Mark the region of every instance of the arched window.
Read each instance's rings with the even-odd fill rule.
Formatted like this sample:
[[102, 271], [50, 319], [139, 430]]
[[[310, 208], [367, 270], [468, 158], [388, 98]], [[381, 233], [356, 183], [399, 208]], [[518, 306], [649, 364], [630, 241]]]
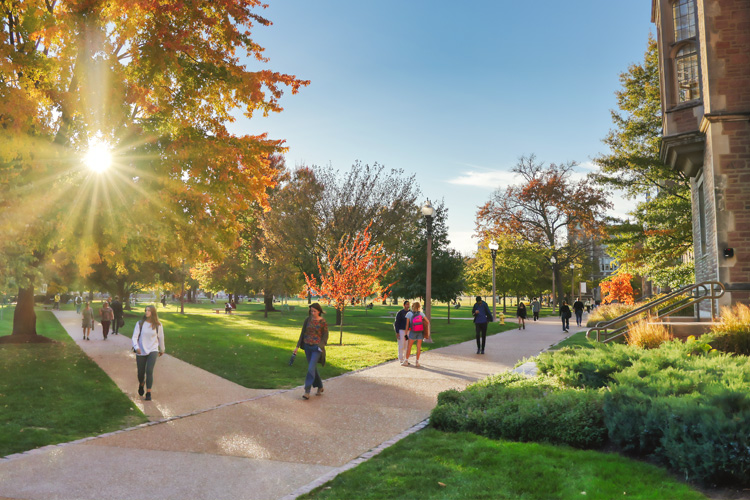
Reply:
[[675, 57], [675, 62], [677, 79], [678, 101], [679, 103], [700, 99], [699, 71], [698, 64], [698, 56], [695, 44], [689, 43], [680, 48]]
[[694, 0], [676, 0], [673, 4], [673, 17], [675, 37], [674, 38], [675, 42], [692, 38], [696, 36], [696, 24]]

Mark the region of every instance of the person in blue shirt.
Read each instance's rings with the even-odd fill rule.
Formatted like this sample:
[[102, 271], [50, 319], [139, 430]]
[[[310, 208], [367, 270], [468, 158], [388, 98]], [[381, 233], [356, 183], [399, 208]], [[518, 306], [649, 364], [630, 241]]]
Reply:
[[472, 309], [472, 314], [474, 319], [477, 345], [477, 354], [484, 354], [486, 341], [487, 327], [488, 323], [492, 321], [492, 317], [487, 303], [483, 301], [481, 296], [476, 296], [476, 302]]
[[410, 311], [410, 304], [408, 300], [403, 302], [403, 309], [398, 312], [395, 318], [394, 327], [398, 345], [398, 357], [399, 363], [403, 363], [406, 359], [405, 355], [408, 338], [406, 333], [407, 323], [407, 315]]

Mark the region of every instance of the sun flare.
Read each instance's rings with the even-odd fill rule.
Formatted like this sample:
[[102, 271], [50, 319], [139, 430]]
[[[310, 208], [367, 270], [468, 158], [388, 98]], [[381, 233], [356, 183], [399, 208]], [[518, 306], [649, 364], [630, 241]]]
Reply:
[[107, 143], [99, 139], [95, 139], [90, 143], [83, 160], [86, 167], [95, 172], [100, 173], [109, 169], [112, 163], [112, 156], [111, 149]]

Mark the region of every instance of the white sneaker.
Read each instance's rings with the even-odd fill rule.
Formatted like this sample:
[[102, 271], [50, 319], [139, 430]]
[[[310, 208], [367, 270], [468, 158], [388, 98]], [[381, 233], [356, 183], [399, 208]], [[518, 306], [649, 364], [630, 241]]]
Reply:
[[400, 366], [409, 366], [410, 364], [408, 360], [406, 360], [400, 364], [402, 365]]

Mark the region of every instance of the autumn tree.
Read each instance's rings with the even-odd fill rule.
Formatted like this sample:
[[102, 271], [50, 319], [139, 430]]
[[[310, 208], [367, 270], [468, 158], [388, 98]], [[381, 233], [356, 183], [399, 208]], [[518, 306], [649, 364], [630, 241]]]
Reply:
[[382, 243], [373, 244], [369, 226], [354, 236], [348, 235], [343, 238], [335, 254], [328, 254], [326, 269], [318, 260], [318, 276], [305, 274], [306, 283], [309, 289], [326, 299], [329, 305], [333, 302], [337, 310], [341, 312], [340, 333], [340, 346], [343, 341], [343, 319], [346, 306], [353, 299], [368, 296], [374, 293], [382, 297], [387, 296], [390, 285], [382, 286], [380, 282], [382, 277], [388, 273], [394, 265], [392, 257], [386, 252]]
[[[225, 126], [239, 111], [247, 116], [281, 111], [279, 100], [286, 85], [294, 93], [307, 82], [262, 68], [266, 61], [262, 47], [252, 40], [252, 29], [272, 24], [256, 11], [265, 6], [258, 0], [220, 0], [200, 2], [138, 0], [2, 2], [0, 6], [0, 218], [2, 267], [0, 275], [11, 276], [19, 288], [13, 335], [36, 336], [32, 294], [45, 266], [74, 261], [84, 276], [100, 261], [116, 268], [124, 263], [123, 248], [129, 248], [128, 259], [138, 262], [169, 260], [172, 266], [201, 251], [217, 256], [234, 244], [240, 224], [236, 215], [253, 203], [266, 205], [266, 186], [271, 182], [268, 157], [284, 149], [282, 142], [263, 135], [233, 135]], [[104, 166], [108, 150], [113, 154], [113, 168], [98, 174], [81, 165], [88, 150], [91, 167]]]
[[602, 281], [600, 285], [602, 296], [602, 300], [605, 304], [609, 304], [615, 301], [630, 305], [634, 304], [634, 300], [633, 296], [634, 292], [631, 283], [632, 275], [625, 273], [617, 273]]
[[618, 261], [621, 269], [646, 277], [659, 286], [680, 286], [694, 281], [693, 263], [683, 264], [681, 258], [692, 246], [692, 218], [690, 180], [682, 171], [672, 169], [661, 160], [660, 149], [662, 130], [662, 115], [657, 42], [650, 35], [643, 63], [633, 64], [620, 77], [622, 88], [616, 92], [618, 111], [611, 111], [614, 127], [603, 140], [611, 151], [594, 159], [601, 168], [601, 173], [592, 176], [601, 185], [619, 188], [632, 198], [645, 197], [646, 201], [640, 201], [632, 215], [634, 221], [620, 225], [611, 232], [608, 244], [608, 253]]
[[576, 182], [571, 179], [576, 162], [545, 166], [532, 155], [527, 157], [522, 156], [512, 171], [518, 175], [520, 184], [497, 189], [491, 196], [490, 200], [479, 209], [476, 226], [477, 234], [481, 239], [505, 235], [536, 248], [548, 261], [553, 255], [556, 260], [554, 268], [558, 290], [563, 290], [560, 270], [572, 262], [583, 259], [592, 241], [603, 236], [605, 229], [605, 212], [613, 205], [608, 201], [606, 192], [601, 188], [593, 187], [588, 178]]

